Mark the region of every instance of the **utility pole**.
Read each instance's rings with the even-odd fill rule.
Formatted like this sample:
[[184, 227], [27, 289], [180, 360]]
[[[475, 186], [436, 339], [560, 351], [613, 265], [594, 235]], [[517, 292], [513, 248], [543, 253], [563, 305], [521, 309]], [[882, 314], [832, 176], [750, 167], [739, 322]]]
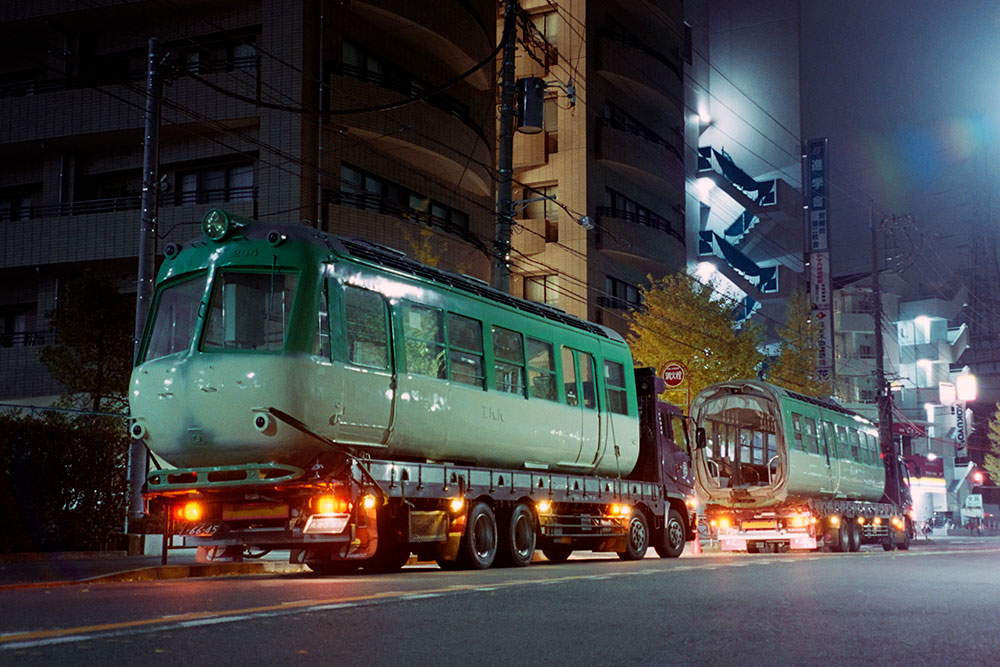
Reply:
[[[158, 140], [162, 91], [162, 65], [158, 38], [150, 37], [148, 51], [143, 163], [136, 308], [133, 348], [133, 363], [137, 363], [140, 344], [152, 294], [153, 274], [153, 261], [152, 254], [155, 243], [155, 230], [158, 214]], [[130, 522], [143, 516], [142, 488], [146, 472], [146, 454], [145, 447], [141, 440], [133, 439], [130, 444], [129, 457], [129, 506], [128, 517]]]
[[515, 97], [515, 66], [516, 32], [513, 23], [517, 18], [519, 9], [516, 0], [506, 0], [504, 12], [503, 49], [502, 53], [501, 74], [500, 123], [499, 129], [497, 195], [497, 216], [494, 245], [493, 274], [493, 287], [503, 292], [510, 292], [510, 269], [511, 231], [513, 214], [512, 195], [514, 103]]
[[874, 325], [875, 359], [876, 364], [877, 402], [880, 450], [885, 461], [886, 476], [885, 493], [892, 502], [899, 503], [899, 473], [896, 448], [892, 425], [892, 399], [891, 390], [885, 376], [883, 334], [883, 314], [879, 273], [878, 250], [878, 229], [883, 225], [876, 225], [873, 208], [870, 213], [872, 268], [872, 289], [873, 295], [872, 314]]

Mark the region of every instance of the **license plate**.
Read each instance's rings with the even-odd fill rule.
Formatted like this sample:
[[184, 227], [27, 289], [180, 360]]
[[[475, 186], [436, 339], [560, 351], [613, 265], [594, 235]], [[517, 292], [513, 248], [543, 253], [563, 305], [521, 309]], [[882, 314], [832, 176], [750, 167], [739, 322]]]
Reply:
[[243, 520], [262, 519], [285, 518], [289, 517], [289, 505], [281, 503], [274, 504], [225, 505], [222, 512], [223, 520]]
[[743, 522], [742, 527], [744, 530], [767, 529], [772, 529], [776, 528], [776, 522], [773, 520], [751, 520]]

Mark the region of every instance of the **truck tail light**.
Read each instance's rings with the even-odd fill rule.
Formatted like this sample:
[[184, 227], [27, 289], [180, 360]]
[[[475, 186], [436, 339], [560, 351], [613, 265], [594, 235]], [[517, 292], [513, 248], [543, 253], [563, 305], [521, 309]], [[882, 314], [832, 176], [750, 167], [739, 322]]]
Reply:
[[194, 501], [190, 501], [178, 508], [177, 517], [190, 522], [200, 521], [204, 515], [204, 509], [200, 502]]
[[351, 508], [351, 504], [349, 500], [332, 494], [324, 494], [313, 499], [313, 508], [315, 513], [325, 515], [350, 513]]

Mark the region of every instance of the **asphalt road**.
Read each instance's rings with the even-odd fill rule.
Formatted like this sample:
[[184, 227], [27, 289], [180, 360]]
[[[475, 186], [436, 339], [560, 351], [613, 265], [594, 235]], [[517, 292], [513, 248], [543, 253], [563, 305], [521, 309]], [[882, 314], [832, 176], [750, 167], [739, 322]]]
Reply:
[[799, 553], [767, 555], [715, 555], [667, 560], [653, 557], [630, 563], [601, 558], [478, 572], [444, 572], [432, 567], [410, 567], [395, 575], [339, 577], [291, 574], [0, 590], [0, 665], [159, 664], [506, 665], [750, 665], [830, 664], [835, 665], [996, 665], [1000, 660], [998, 605], [1000, 598], [1000, 542], [994, 539], [916, 545], [909, 553], [866, 549], [859, 554]]

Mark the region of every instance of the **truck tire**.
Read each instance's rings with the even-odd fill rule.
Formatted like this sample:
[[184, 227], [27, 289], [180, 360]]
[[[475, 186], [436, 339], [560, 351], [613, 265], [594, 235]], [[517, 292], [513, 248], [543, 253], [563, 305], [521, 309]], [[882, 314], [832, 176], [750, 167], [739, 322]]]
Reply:
[[480, 570], [490, 568], [497, 554], [497, 524], [493, 511], [487, 503], [478, 500], [471, 506], [467, 517], [465, 534], [462, 538], [459, 548], [458, 561], [461, 567]]
[[620, 559], [629, 561], [640, 560], [644, 557], [649, 545], [649, 533], [648, 522], [644, 513], [642, 510], [635, 510], [632, 514], [629, 521], [626, 538], [626, 550], [618, 553]]
[[502, 516], [501, 522], [503, 530], [500, 535], [499, 548], [497, 559], [498, 564], [506, 566], [523, 567], [529, 565], [533, 558], [536, 546], [536, 523], [534, 514], [531, 508], [523, 503], [518, 503], [511, 511]]
[[859, 525], [855, 519], [851, 518], [848, 522], [850, 526], [849, 535], [849, 552], [859, 552], [862, 542], [861, 526]]
[[653, 547], [661, 558], [675, 558], [680, 556], [686, 544], [685, 527], [681, 513], [675, 509], [669, 509], [663, 529]]
[[842, 518], [838, 527], [837, 534], [837, 544], [832, 546], [832, 551], [842, 553], [850, 550], [851, 537], [850, 534], [850, 524], [846, 518]]
[[902, 541], [896, 544], [897, 549], [904, 551], [909, 550], [911, 539], [911, 535], [913, 535], [913, 529], [911, 520], [906, 518], [905, 523], [904, 532]]
[[564, 544], [554, 544], [542, 548], [542, 553], [548, 560], [554, 563], [561, 563], [566, 561], [572, 553], [573, 549], [569, 546]]

